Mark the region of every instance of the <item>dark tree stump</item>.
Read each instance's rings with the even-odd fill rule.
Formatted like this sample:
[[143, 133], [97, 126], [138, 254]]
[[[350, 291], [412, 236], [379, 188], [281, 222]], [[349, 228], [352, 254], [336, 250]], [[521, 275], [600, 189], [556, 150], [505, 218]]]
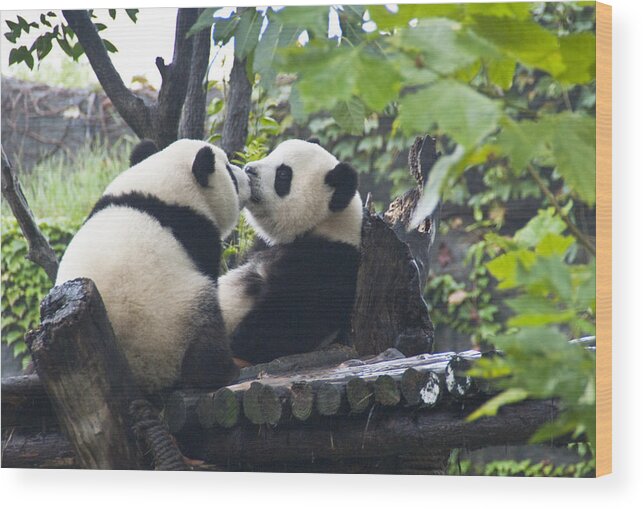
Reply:
[[125, 469], [140, 468], [135, 438], [130, 428], [129, 405], [132, 400], [140, 398], [125, 358], [116, 346], [114, 335], [102, 300], [94, 283], [87, 279], [76, 279], [54, 288], [41, 304], [42, 326], [37, 330], [29, 333], [26, 338], [38, 373], [52, 404], [61, 426], [70, 440], [83, 468], [107, 469]]
[[359, 355], [374, 355], [393, 346], [406, 355], [414, 355], [432, 350], [434, 330], [422, 292], [417, 265], [407, 245], [400, 241], [394, 232], [381, 217], [365, 209], [362, 233], [361, 258], [357, 281], [356, 298], [352, 316], [352, 333], [353, 343]]
[[361, 257], [356, 290], [356, 298], [352, 316], [352, 340], [359, 355], [376, 354], [393, 346], [407, 356], [432, 351], [434, 331], [423, 296], [423, 289], [427, 281], [430, 251], [436, 236], [439, 210], [429, 216], [416, 228], [408, 229], [409, 223], [420, 197], [429, 172], [439, 156], [434, 138], [427, 136], [423, 139], [417, 138], [409, 154], [409, 169], [418, 185], [392, 202], [383, 217], [373, 212], [367, 199], [362, 230]]

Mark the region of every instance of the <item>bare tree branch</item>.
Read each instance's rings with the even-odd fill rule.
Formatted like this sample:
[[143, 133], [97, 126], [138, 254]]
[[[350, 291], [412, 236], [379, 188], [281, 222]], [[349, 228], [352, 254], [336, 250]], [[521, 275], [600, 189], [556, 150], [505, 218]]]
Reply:
[[251, 101], [252, 85], [248, 79], [246, 70], [247, 60], [239, 60], [235, 57], [230, 77], [229, 86], [229, 93], [226, 105], [226, 114], [223, 127], [222, 138], [222, 148], [231, 158], [237, 152], [243, 151], [248, 133], [248, 123]]
[[114, 67], [100, 36], [90, 18], [88, 11], [84, 10], [62, 10], [63, 14], [69, 25], [78, 38], [101, 85], [119, 113], [136, 134], [141, 138], [153, 137], [150, 109], [143, 100], [127, 88], [118, 72]]
[[194, 38], [186, 38], [187, 33], [198, 17], [198, 9], [191, 8], [189, 9], [178, 9], [177, 16], [173, 57], [172, 63], [166, 65], [161, 57], [157, 57], [156, 64], [162, 77], [162, 84], [159, 92], [156, 111], [154, 118], [156, 141], [161, 149], [177, 139], [179, 122], [183, 105], [186, 99], [189, 78], [191, 70]]
[[[204, 30], [193, 36], [193, 46], [190, 72], [186, 97], [179, 125], [178, 138], [203, 139], [204, 135], [205, 112], [206, 108], [206, 95], [207, 91], [204, 81], [206, 75], [209, 62], [210, 52], [210, 44], [211, 30]], [[199, 9], [197, 17], [200, 16], [203, 9]]]
[[41, 232], [29, 207], [17, 177], [5, 153], [4, 149], [0, 147], [2, 155], [2, 195], [7, 201], [19, 225], [28, 245], [27, 259], [39, 265], [45, 270], [51, 281], [55, 281], [58, 268], [58, 261], [55, 253], [45, 236]]

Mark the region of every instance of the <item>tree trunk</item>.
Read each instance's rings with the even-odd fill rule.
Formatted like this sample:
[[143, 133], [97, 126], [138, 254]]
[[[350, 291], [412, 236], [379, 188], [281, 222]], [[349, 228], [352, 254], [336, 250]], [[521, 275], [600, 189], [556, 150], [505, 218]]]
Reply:
[[81, 465], [85, 468], [108, 469], [127, 469], [140, 468], [135, 438], [132, 433], [128, 407], [132, 400], [140, 398], [125, 358], [117, 347], [103, 302], [94, 283], [87, 279], [76, 279], [54, 288], [41, 304], [42, 325], [39, 329], [28, 334], [26, 338], [39, 376], [52, 403], [61, 426], [70, 440]]
[[229, 158], [234, 159], [236, 153], [243, 151], [248, 133], [248, 122], [251, 104], [252, 84], [248, 79], [247, 70], [247, 59], [240, 60], [235, 57], [230, 77], [229, 86], [229, 91], [226, 106], [226, 114], [223, 127], [222, 138], [222, 149], [227, 153]]
[[[205, 79], [209, 63], [211, 30], [203, 30], [192, 36], [193, 42], [190, 73], [187, 88], [186, 96], [179, 125], [179, 138], [204, 139], [204, 132], [206, 105], [206, 86]], [[202, 13], [203, 9], [198, 9], [197, 18]]]

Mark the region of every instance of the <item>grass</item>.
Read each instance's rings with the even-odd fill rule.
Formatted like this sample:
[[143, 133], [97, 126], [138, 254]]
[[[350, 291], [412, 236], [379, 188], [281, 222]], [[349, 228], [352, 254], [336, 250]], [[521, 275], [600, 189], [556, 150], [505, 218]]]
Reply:
[[[29, 172], [21, 172], [19, 178], [26, 198], [34, 214], [37, 219], [64, 217], [79, 225], [85, 218], [108, 184], [120, 173], [128, 167], [128, 158], [131, 151], [131, 143], [123, 142], [110, 147], [103, 145], [89, 145], [81, 147], [77, 152], [73, 160], [60, 156], [38, 164]], [[3, 201], [2, 208], [2, 216], [11, 216], [11, 211]]]

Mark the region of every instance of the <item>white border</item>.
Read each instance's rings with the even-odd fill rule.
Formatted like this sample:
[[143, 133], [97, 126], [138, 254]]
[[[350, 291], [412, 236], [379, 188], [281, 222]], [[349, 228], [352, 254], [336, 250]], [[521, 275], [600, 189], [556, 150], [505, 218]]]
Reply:
[[[520, 508], [617, 506], [632, 507], [641, 502], [641, 476], [643, 460], [640, 429], [643, 425], [641, 398], [641, 378], [633, 375], [641, 370], [641, 322], [640, 317], [643, 256], [641, 203], [643, 190], [642, 121], [643, 74], [639, 51], [643, 46], [643, 2], [636, 0], [610, 0], [613, 7], [614, 57], [614, 167], [614, 296], [614, 474], [598, 480], [433, 477], [282, 474], [104, 472], [21, 470], [3, 469], [0, 473], [0, 502], [7, 508], [32, 507], [63, 508], [88, 507], [116, 509], [135, 506], [159, 508], [238, 507], [284, 508], [349, 507], [369, 509], [373, 507], [398, 507], [413, 501], [420, 507]], [[3, 9], [29, 8], [140, 7], [177, 6], [176, 0], [135, 1], [113, 0], [72, 1], [4, 0]], [[232, 3], [194, 1], [192, 5], [228, 5]], [[283, 0], [278, 5], [313, 3]], [[257, 5], [254, 1], [239, 0], [236, 5]]]

